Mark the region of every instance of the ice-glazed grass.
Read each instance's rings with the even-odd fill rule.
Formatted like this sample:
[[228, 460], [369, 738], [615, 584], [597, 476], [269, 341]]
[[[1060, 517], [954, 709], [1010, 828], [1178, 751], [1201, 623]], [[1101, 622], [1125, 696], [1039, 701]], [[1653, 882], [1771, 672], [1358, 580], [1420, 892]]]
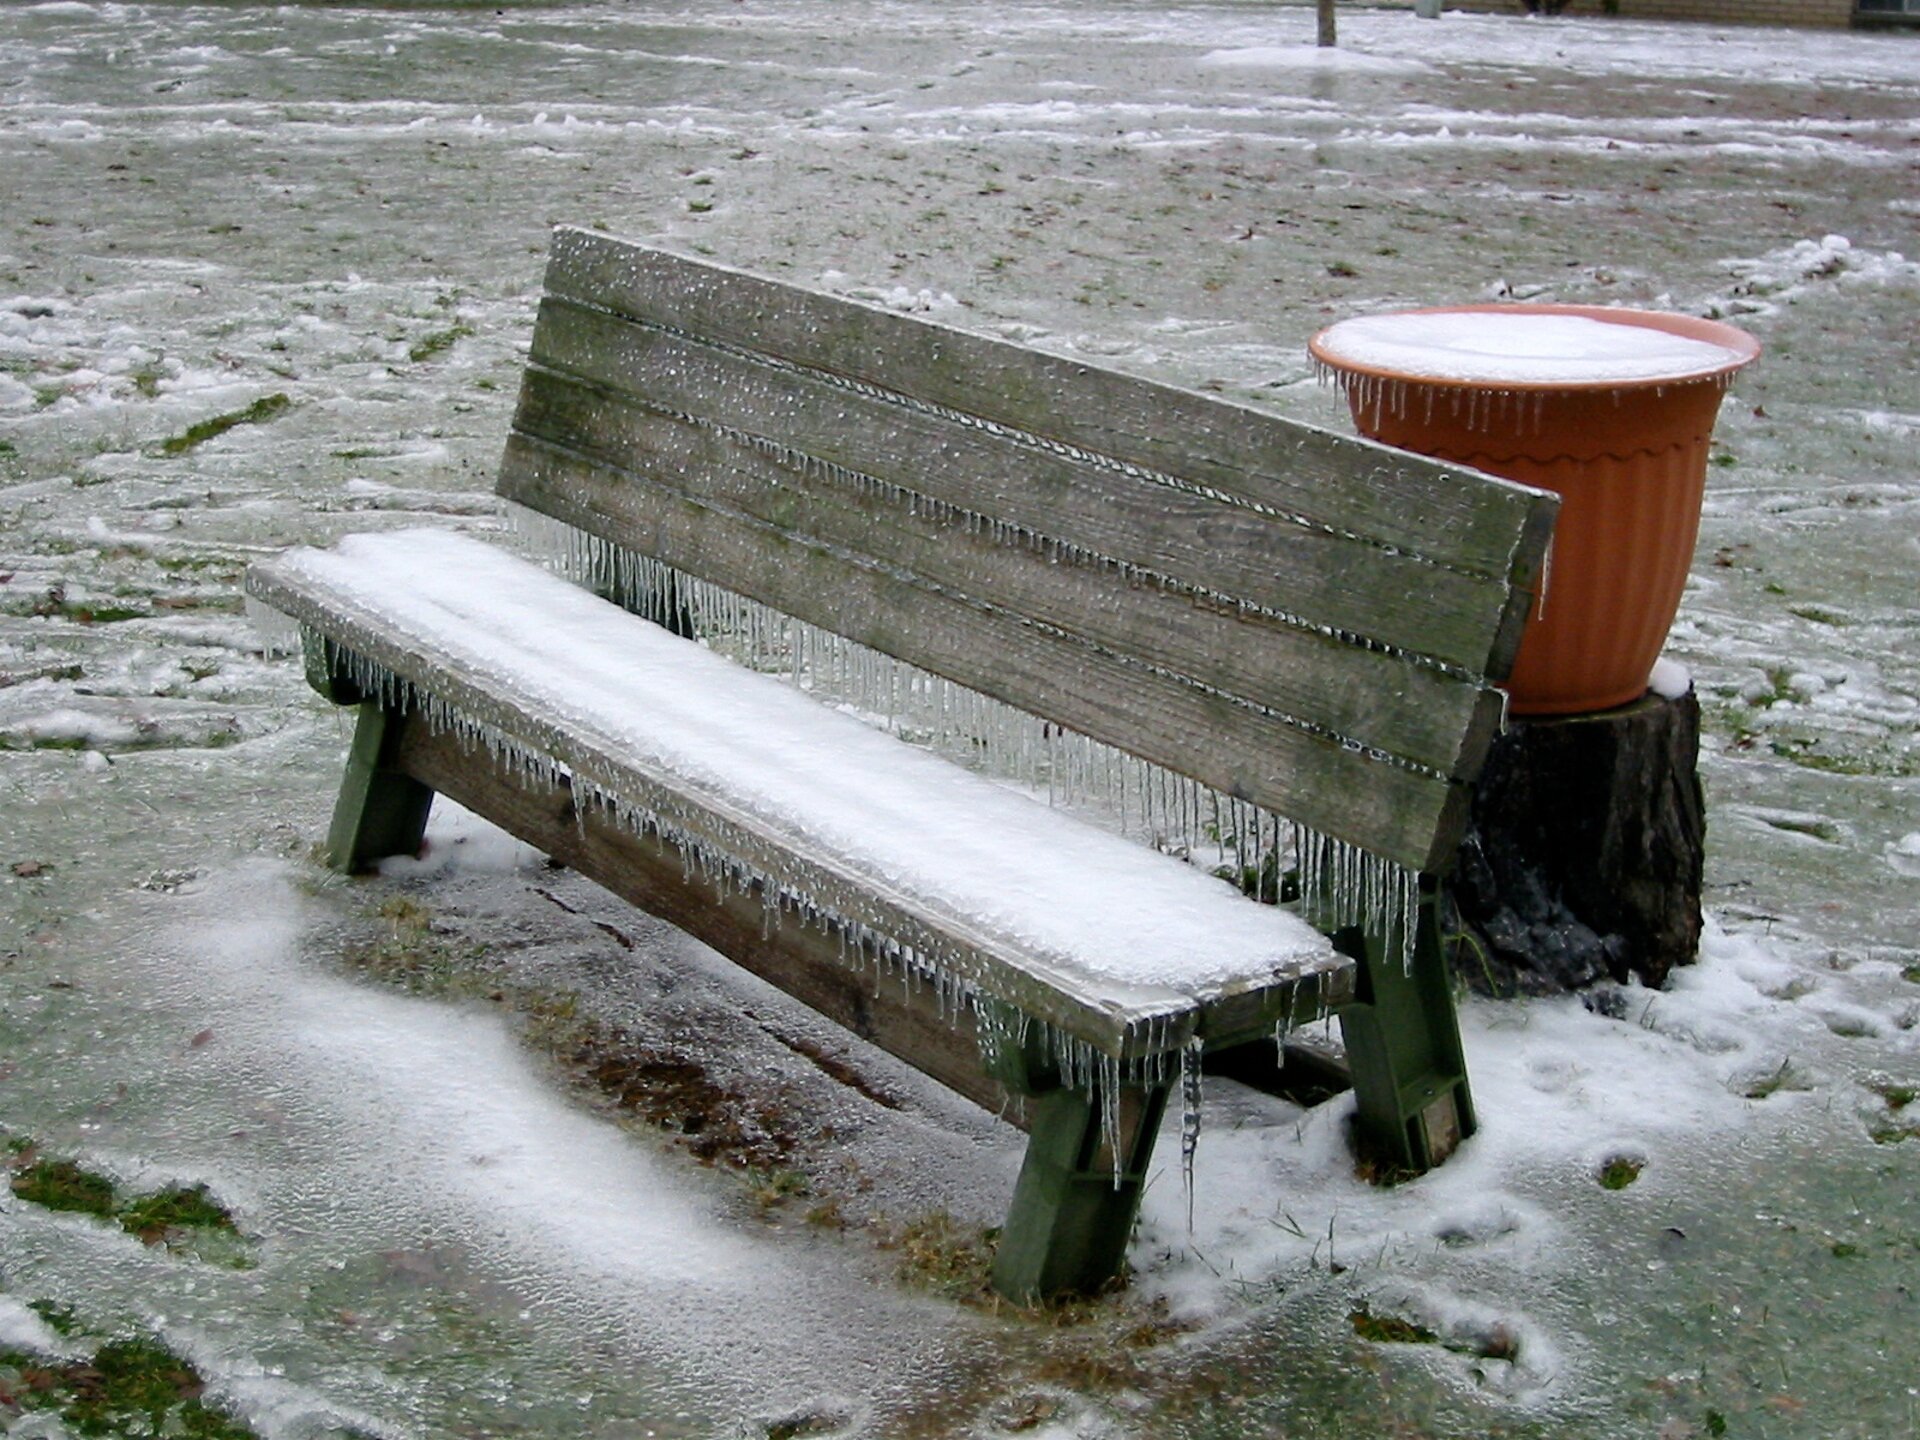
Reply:
[[[285, 393], [276, 393], [256, 400], [244, 408], [196, 422], [179, 434], [166, 439], [159, 444], [159, 452], [166, 457], [177, 457], [240, 426], [266, 423], [291, 408], [292, 400]], [[139, 372], [134, 375], [136, 389], [143, 394], [150, 393], [147, 373]], [[421, 360], [443, 347], [436, 347], [414, 356]], [[416, 351], [427, 346], [423, 341]]]
[[84, 1169], [70, 1160], [40, 1160], [18, 1171], [11, 1178], [10, 1189], [17, 1198], [56, 1211], [81, 1213], [105, 1219], [113, 1214], [116, 1202], [113, 1183], [106, 1177]]
[[15, 1137], [9, 1188], [16, 1200], [54, 1212], [79, 1213], [113, 1223], [146, 1244], [240, 1268], [254, 1264], [228, 1207], [212, 1195], [205, 1184], [173, 1184], [150, 1190], [125, 1192], [111, 1177], [66, 1158], [41, 1157], [37, 1146], [29, 1138]]
[[171, 1434], [187, 1440], [254, 1440], [257, 1432], [222, 1408], [204, 1402], [205, 1382], [193, 1365], [156, 1340], [124, 1337], [101, 1344], [86, 1360], [47, 1359], [22, 1350], [0, 1348], [0, 1418], [19, 1420], [44, 1412], [58, 1417], [73, 1435], [93, 1437]]
[[1644, 1167], [1644, 1162], [1635, 1157], [1625, 1156], [1613, 1156], [1604, 1162], [1595, 1177], [1601, 1188], [1610, 1191], [1618, 1191], [1626, 1189], [1638, 1180]]
[[204, 1185], [168, 1187], [155, 1192], [134, 1197], [118, 1207], [117, 1218], [122, 1227], [148, 1244], [163, 1242], [171, 1234], [191, 1230], [232, 1231], [236, 1229], [231, 1213], [209, 1194]]

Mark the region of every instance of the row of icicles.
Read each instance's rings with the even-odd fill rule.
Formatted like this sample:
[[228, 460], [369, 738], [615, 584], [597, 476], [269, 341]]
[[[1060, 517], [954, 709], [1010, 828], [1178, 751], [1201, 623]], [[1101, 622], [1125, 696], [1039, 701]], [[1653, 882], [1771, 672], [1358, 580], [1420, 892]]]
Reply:
[[639, 614], [683, 619], [702, 643], [759, 672], [770, 673], [908, 742], [925, 746], [967, 767], [1044, 794], [1048, 803], [1241, 883], [1261, 899], [1277, 900], [1278, 877], [1292, 869], [1321, 878], [1301, 889], [1302, 914], [1324, 931], [1362, 924], [1405, 964], [1410, 963], [1418, 900], [1418, 874], [1402, 866], [1059, 725], [573, 527], [515, 506], [509, 508], [515, 529], [558, 573], [609, 596]]
[[[1556, 392], [1542, 386], [1503, 388], [1481, 382], [1458, 382], [1412, 380], [1392, 375], [1354, 372], [1315, 359], [1312, 364], [1319, 385], [1339, 388], [1349, 401], [1356, 421], [1364, 429], [1378, 430], [1386, 418], [1407, 419], [1418, 396], [1422, 422], [1430, 424], [1443, 402], [1450, 417], [1462, 421], [1466, 429], [1509, 437], [1519, 432], [1538, 432], [1542, 429], [1547, 399]], [[1670, 386], [1623, 383], [1616, 389], [1603, 390], [1617, 407], [1624, 407], [1649, 389], [1656, 398], [1664, 397]], [[1732, 376], [1707, 376], [1704, 382], [1727, 389]]]

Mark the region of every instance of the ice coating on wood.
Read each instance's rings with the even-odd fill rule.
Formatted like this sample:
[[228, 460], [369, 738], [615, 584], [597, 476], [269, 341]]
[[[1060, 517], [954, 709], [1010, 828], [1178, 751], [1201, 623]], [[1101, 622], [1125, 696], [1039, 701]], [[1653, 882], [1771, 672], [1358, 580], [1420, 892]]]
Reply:
[[1301, 894], [1301, 914], [1324, 931], [1360, 925], [1379, 937], [1390, 963], [1410, 964], [1418, 891], [1417, 872], [1175, 772], [682, 572], [653, 559], [519, 506], [508, 506], [509, 517], [524, 540], [562, 575], [612, 596], [638, 614], [684, 620], [701, 640], [759, 671], [773, 673], [903, 739], [926, 746], [961, 764], [1045, 793], [1047, 800], [1196, 865], [1252, 879], [1263, 899], [1276, 900], [1281, 872], [1292, 869], [1320, 877]]
[[1317, 340], [1324, 363], [1388, 372], [1409, 379], [1484, 383], [1499, 386], [1678, 382], [1740, 365], [1749, 355], [1732, 347], [1643, 325], [1607, 321], [1585, 316], [1518, 311], [1507, 313], [1498, 310], [1418, 311], [1350, 318], [1326, 329]]
[[[1155, 861], [1124, 841], [1092, 831], [1018, 793], [975, 777], [652, 626], [492, 547], [439, 531], [351, 537], [331, 552], [295, 551], [275, 567], [284, 583], [341, 597], [471, 671], [510, 688], [519, 704], [580, 732], [602, 737], [637, 763], [669, 773], [716, 802], [790, 833], [804, 846], [1045, 959], [1076, 984], [1144, 1010], [1165, 1009], [1187, 990], [1257, 976], [1325, 952], [1313, 929], [1282, 911], [1247, 904], [1224, 883], [1192, 870]], [[647, 826], [674, 818], [635, 816]]]

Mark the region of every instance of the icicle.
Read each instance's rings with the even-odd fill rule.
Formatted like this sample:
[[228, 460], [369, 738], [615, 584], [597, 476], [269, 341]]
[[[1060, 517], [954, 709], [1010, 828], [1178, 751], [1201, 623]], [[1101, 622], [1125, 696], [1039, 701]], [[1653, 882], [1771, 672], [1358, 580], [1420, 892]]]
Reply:
[[302, 625], [261, 600], [249, 595], [245, 599], [245, 613], [264, 654], [273, 657], [299, 653], [302, 642]]
[[1551, 577], [1554, 548], [1554, 536], [1550, 533], [1543, 555], [1534, 615], [1535, 620], [1542, 620], [1545, 616]]
[[1189, 1234], [1193, 1227], [1193, 1168], [1201, 1126], [1201, 1111], [1203, 1095], [1202, 1061], [1204, 1054], [1204, 1041], [1196, 1035], [1187, 1041], [1181, 1051], [1180, 1071], [1182, 1102], [1181, 1161]]
[[1383, 948], [1387, 960], [1398, 960], [1403, 970], [1410, 973], [1419, 905], [1418, 872], [1298, 824], [1293, 826], [1295, 852], [1301, 866], [1302, 912], [1312, 924], [1329, 931], [1354, 926], [1363, 927]]
[[1116, 1192], [1122, 1188], [1127, 1158], [1123, 1151], [1119, 1121], [1119, 1100], [1122, 1083], [1120, 1062], [1116, 1058], [1095, 1052], [1087, 1046], [1087, 1057], [1090, 1062], [1097, 1057], [1099, 1074], [1097, 1082], [1088, 1073], [1088, 1082], [1098, 1084], [1102, 1137], [1112, 1161], [1112, 1184]]

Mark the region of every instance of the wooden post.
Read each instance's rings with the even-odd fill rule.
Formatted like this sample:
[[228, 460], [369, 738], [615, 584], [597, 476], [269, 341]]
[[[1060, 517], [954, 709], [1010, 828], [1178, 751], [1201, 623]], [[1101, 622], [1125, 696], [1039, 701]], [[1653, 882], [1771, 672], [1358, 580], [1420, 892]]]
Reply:
[[1317, 44], [1323, 48], [1330, 48], [1337, 45], [1337, 34], [1335, 8], [1335, 0], [1316, 0], [1317, 36]]
[[1363, 963], [1357, 1002], [1338, 1010], [1357, 1105], [1358, 1141], [1362, 1154], [1393, 1172], [1421, 1173], [1442, 1162], [1477, 1127], [1454, 1005], [1436, 918], [1442, 890], [1424, 876], [1412, 956], [1399, 957], [1377, 937], [1357, 926], [1334, 935], [1335, 945]]
[[395, 759], [408, 718], [371, 700], [360, 703], [355, 733], [329, 834], [328, 857], [330, 866], [350, 875], [388, 856], [418, 854], [435, 792], [396, 767]]
[[1094, 1293], [1120, 1272], [1140, 1204], [1148, 1164], [1167, 1101], [1169, 1086], [1124, 1086], [1117, 1098], [1115, 1135], [1105, 1135], [1099, 1093], [1066, 1086], [1045, 1092], [1032, 1107], [1031, 1137], [996, 1256], [992, 1284], [1000, 1295], [1023, 1305], [1055, 1295]]
[[1453, 905], [1441, 921], [1453, 970], [1470, 988], [1497, 995], [1554, 993], [1608, 979], [1661, 985], [1673, 967], [1694, 961], [1700, 936], [1705, 814], [1698, 774], [1699, 706], [1692, 692], [1676, 700], [1650, 695], [1632, 705], [1594, 714], [1514, 719], [1496, 740], [1474, 792], [1471, 823], [1449, 885]]

